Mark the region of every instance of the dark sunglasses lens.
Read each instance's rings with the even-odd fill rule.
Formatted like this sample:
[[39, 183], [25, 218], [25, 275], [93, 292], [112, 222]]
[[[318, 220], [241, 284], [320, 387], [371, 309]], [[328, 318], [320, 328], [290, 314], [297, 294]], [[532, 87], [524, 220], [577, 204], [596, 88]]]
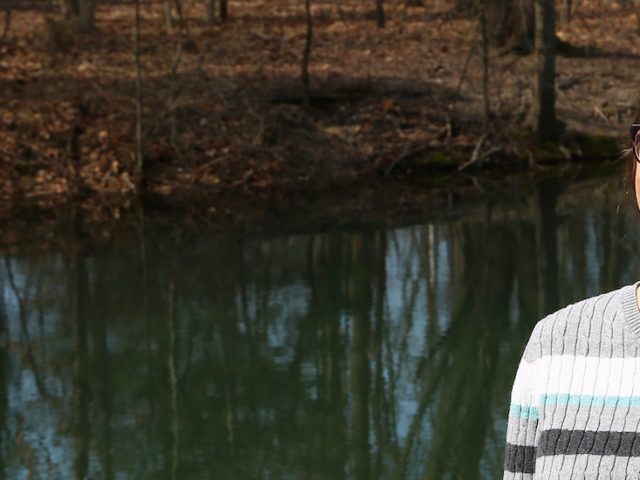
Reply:
[[634, 153], [636, 161], [640, 162], [640, 129], [635, 130], [635, 136], [633, 139], [633, 145]]

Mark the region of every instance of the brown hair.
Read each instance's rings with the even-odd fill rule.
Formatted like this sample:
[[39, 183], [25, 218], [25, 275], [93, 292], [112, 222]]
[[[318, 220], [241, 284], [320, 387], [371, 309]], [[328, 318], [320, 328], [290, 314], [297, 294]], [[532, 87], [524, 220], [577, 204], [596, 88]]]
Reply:
[[[636, 193], [635, 188], [635, 178], [636, 170], [638, 163], [635, 158], [633, 150], [633, 142], [634, 141], [630, 140], [630, 148], [626, 149], [623, 154], [625, 158], [627, 165], [627, 190]], [[638, 106], [635, 117], [634, 118], [633, 123], [640, 123], [640, 106]]]

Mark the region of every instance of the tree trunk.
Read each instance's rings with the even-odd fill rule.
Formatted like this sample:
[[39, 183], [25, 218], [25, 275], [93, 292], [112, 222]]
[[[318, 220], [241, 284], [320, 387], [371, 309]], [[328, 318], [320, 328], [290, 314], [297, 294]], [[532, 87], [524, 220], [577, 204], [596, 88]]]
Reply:
[[312, 43], [312, 25], [311, 2], [310, 0], [305, 0], [306, 21], [307, 25], [306, 38], [305, 45], [303, 53], [302, 70], [303, 95], [304, 107], [308, 108], [310, 104], [309, 79], [308, 66]]
[[79, 27], [81, 31], [85, 32], [89, 32], [95, 30], [95, 0], [80, 0], [79, 5]]
[[215, 20], [215, 0], [205, 0], [205, 14], [204, 18], [207, 26], [210, 27], [212, 26]]
[[178, 16], [178, 23], [179, 33], [175, 56], [172, 64], [170, 77], [171, 83], [169, 106], [170, 114], [170, 142], [180, 160], [182, 156], [178, 144], [178, 130], [177, 109], [178, 99], [180, 91], [180, 87], [178, 73], [178, 69], [181, 61], [184, 43], [184, 23], [181, 0], [176, 0], [176, 5]]
[[173, 27], [172, 6], [172, 0], [164, 0], [164, 9], [165, 25], [167, 29], [171, 29]]
[[220, 0], [220, 6], [219, 15], [221, 20], [226, 20], [228, 15], [227, 6], [227, 0]]
[[4, 25], [2, 30], [0, 33], [0, 62], [2, 59], [2, 47], [8, 35], [10, 27], [11, 21], [11, 8], [10, 4], [5, 6], [4, 21]]
[[481, 0], [480, 25], [482, 45], [483, 78], [483, 94], [484, 114], [483, 125], [485, 129], [488, 125], [490, 114], [489, 87], [489, 44], [486, 12], [487, 0]]
[[385, 25], [385, 15], [383, 3], [383, 0], [376, 0], [376, 10], [377, 26], [382, 29]]
[[2, 30], [0, 34], [0, 46], [4, 42], [8, 35], [11, 24], [11, 18], [12, 12], [11, 5], [7, 4], [5, 7], [4, 16], [4, 22]]
[[[500, 47], [509, 46], [524, 52], [529, 52], [533, 50], [534, 42], [534, 13], [533, 0], [486, 0], [485, 11], [487, 24], [493, 26], [488, 31], [489, 40], [490, 44]], [[474, 0], [457, 0], [456, 9], [460, 12], [475, 12], [478, 3]]]
[[136, 159], [138, 183], [142, 183], [143, 171], [143, 135], [142, 112], [142, 90], [141, 79], [140, 38], [140, 0], [135, 0], [135, 55], [136, 77]]
[[78, 0], [60, 0], [60, 5], [61, 13], [64, 19], [68, 20], [79, 15], [80, 9]]
[[555, 114], [555, 13], [553, 0], [535, 0], [535, 17], [536, 21], [535, 36], [536, 70], [536, 82], [534, 92], [533, 119], [539, 141], [551, 140], [556, 137], [558, 127]]
[[565, 22], [567, 25], [570, 24], [572, 17], [572, 0], [565, 0]]

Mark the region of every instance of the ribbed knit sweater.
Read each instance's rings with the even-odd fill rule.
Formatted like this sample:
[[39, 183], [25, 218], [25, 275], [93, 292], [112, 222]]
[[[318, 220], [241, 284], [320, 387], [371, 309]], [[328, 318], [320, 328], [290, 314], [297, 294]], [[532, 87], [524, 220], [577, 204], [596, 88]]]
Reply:
[[567, 306], [540, 320], [535, 326], [519, 363], [512, 390], [507, 429], [503, 479], [580, 479], [584, 480], [607, 479], [640, 479], [640, 316], [635, 293], [639, 282]]

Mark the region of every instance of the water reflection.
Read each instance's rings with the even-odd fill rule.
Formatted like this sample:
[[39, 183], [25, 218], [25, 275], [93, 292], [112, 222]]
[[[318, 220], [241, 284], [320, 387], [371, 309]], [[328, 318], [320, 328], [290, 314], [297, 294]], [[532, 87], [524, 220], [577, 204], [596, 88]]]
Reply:
[[164, 478], [455, 479], [498, 478], [501, 474], [508, 398], [517, 362], [535, 320], [559, 306], [637, 279], [636, 215], [631, 209], [616, 210], [620, 196], [590, 188], [569, 192], [563, 185], [548, 181], [526, 200], [504, 205], [480, 204], [469, 214], [393, 230], [369, 230], [266, 238], [203, 237], [178, 240], [154, 233], [105, 244], [68, 243], [62, 250], [4, 256], [0, 270], [0, 475], [4, 478]]

